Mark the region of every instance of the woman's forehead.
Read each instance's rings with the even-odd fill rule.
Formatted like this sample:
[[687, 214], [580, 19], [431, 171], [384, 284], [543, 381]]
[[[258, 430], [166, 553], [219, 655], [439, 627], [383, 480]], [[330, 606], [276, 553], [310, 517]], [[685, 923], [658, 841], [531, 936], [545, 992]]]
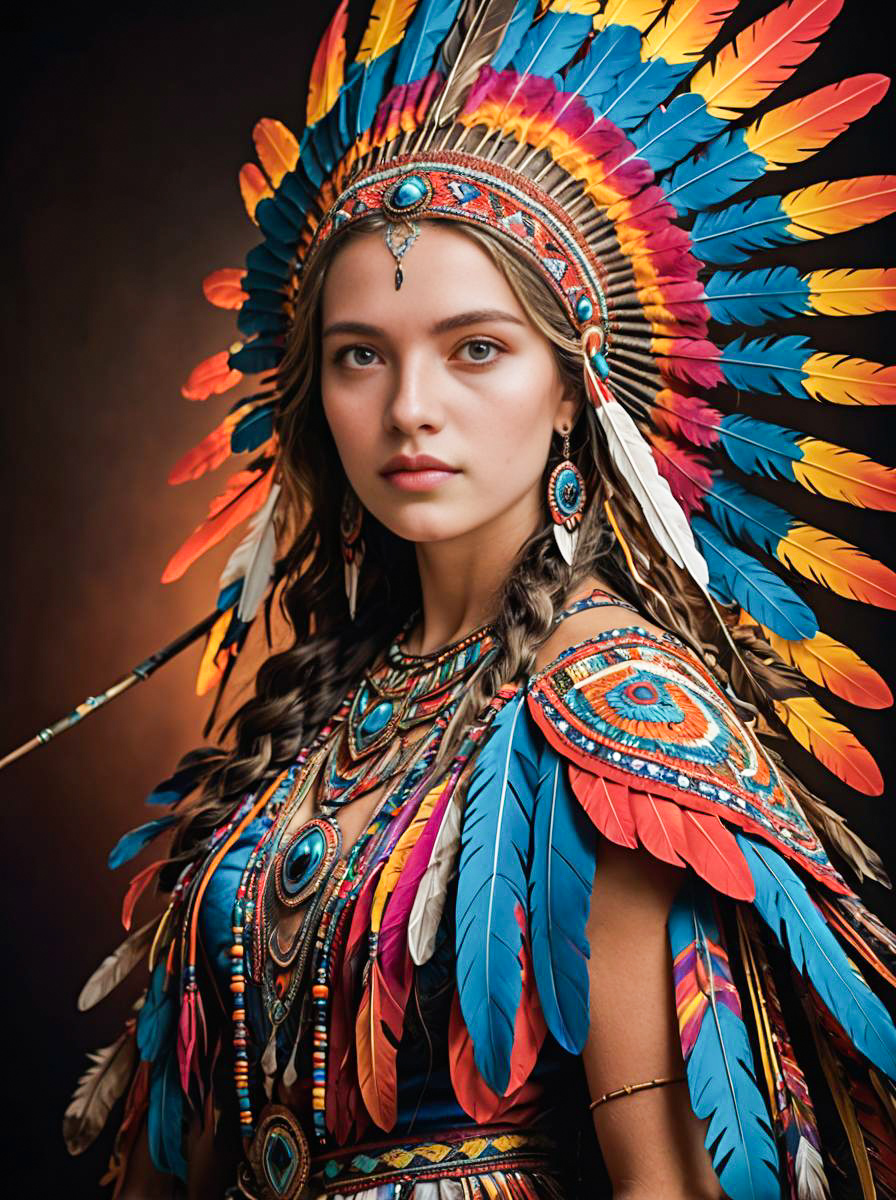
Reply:
[[402, 261], [402, 288], [395, 287], [395, 261], [386, 244], [383, 231], [370, 231], [350, 238], [336, 254], [327, 271], [323, 292], [323, 318], [325, 327], [335, 322], [351, 320], [384, 326], [394, 323], [431, 326], [462, 312], [494, 310], [507, 313], [528, 326], [529, 321], [504, 274], [483, 247], [445, 221], [420, 221], [420, 233]]

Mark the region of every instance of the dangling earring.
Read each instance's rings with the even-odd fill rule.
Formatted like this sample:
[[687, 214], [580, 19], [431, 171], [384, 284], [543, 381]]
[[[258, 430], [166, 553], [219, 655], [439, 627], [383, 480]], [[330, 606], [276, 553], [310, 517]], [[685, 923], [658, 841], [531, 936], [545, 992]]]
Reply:
[[563, 460], [556, 465], [549, 479], [547, 493], [548, 504], [554, 524], [554, 536], [561, 554], [567, 564], [572, 565], [579, 534], [578, 528], [583, 518], [586, 499], [585, 481], [578, 469], [570, 459], [570, 447], [568, 430], [563, 430]]
[[357, 601], [358, 579], [364, 556], [364, 544], [361, 534], [364, 510], [357, 496], [351, 486], [347, 486], [343, 499], [340, 523], [342, 554], [344, 562], [345, 588], [351, 620], [355, 619]]

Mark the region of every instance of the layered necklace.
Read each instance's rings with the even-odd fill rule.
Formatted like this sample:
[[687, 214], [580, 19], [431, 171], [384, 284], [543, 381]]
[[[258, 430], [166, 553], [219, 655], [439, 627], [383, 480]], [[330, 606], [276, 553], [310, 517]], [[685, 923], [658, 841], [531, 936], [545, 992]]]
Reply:
[[[350, 910], [372, 862], [382, 850], [392, 821], [426, 780], [446, 727], [473, 675], [495, 657], [497, 646], [489, 624], [431, 655], [412, 655], [405, 650], [413, 616], [290, 770], [268, 803], [271, 824], [251, 853], [240, 882], [233, 913], [232, 992], [234, 999], [234, 1070], [243, 1136], [250, 1139], [254, 1129], [249, 1083], [246, 977], [258, 986], [270, 1036], [260, 1062], [268, 1101], [280, 1070], [287, 1087], [297, 1080], [295, 1054], [308, 1022], [312, 1022], [312, 1105], [316, 1134], [323, 1140], [330, 971], [335, 933], [345, 925], [339, 919]], [[342, 836], [335, 814], [347, 803], [381, 786], [384, 791], [366, 827], [346, 856], [342, 857]], [[267, 1174], [264, 1158], [267, 1140], [282, 1156], [287, 1133], [285, 1111], [269, 1104], [280, 1115], [269, 1133], [264, 1113], [249, 1154], [255, 1169]], [[292, 817], [313, 791], [316, 812], [290, 834]], [[283, 937], [283, 922], [305, 903], [308, 907], [296, 931]], [[292, 1145], [299, 1155], [304, 1138], [292, 1117]]]

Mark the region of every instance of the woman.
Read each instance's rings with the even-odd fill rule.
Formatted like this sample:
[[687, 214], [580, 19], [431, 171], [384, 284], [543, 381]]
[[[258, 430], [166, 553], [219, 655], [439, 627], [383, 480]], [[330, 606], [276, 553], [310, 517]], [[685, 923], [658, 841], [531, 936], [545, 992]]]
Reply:
[[[556, 0], [551, 4], [376, 4], [356, 59], [343, 77], [345, 4], [340, 6], [316, 60], [302, 145], [273, 121], [256, 131], [263, 166], [242, 173], [245, 199], [267, 238], [241, 272], [219, 272], [207, 282], [210, 299], [238, 309], [246, 344], [201, 365], [187, 386], [193, 396], [226, 390], [247, 370], [276, 374], [188, 459], [190, 470], [220, 462], [222, 440], [259, 453], [168, 567], [172, 578], [245, 515], [253, 525], [227, 566], [202, 676], [224, 679], [271, 578], [279, 533], [294, 646], [261, 666], [255, 697], [235, 714], [233, 748], [193, 753], [153, 797], [178, 809], [123, 838], [114, 865], [175, 824], [171, 855], [136, 878], [129, 901], [156, 875], [171, 904], [87, 984], [92, 1003], [149, 951], [150, 983], [134, 1023], [84, 1083], [67, 1116], [69, 1142], [78, 1150], [119, 1093], [128, 1092], [112, 1172], [120, 1197], [169, 1195], [173, 1174], [192, 1196], [337, 1194], [598, 1195], [604, 1168], [613, 1197], [826, 1196], [832, 1168], [891, 1194], [896, 1178], [888, 1134], [896, 1069], [896, 1029], [851, 957], [891, 984], [894, 942], [834, 869], [818, 833], [866, 873], [880, 863], [759, 739], [813, 711], [802, 677], [818, 627], [805, 601], [736, 543], [746, 535], [768, 552], [800, 536], [783, 511], [709, 469], [692, 445], [721, 447], [742, 471], [780, 469], [783, 430], [746, 416], [734, 421], [689, 392], [721, 383], [764, 392], [793, 369], [794, 343], [714, 347], [707, 322], [761, 322], [752, 282], [723, 273], [701, 283], [695, 246], [730, 263], [796, 227], [797, 200], [780, 197], [781, 216], [717, 207], [769, 164], [830, 140], [833, 105], [848, 122], [882, 93], [876, 76], [739, 132], [724, 121], [770, 93], [835, 15], [837, 5], [788, 4], [691, 74], [733, 5], [696, 5]], [[841, 500], [893, 494], [892, 473], [842, 450], [837, 473], [806, 438], [793, 477]], [[805, 358], [800, 387], [865, 392], [892, 385], [865, 364], [847, 373]], [[831, 1090], [855, 1163], [835, 1155], [813, 1101]], [[880, 186], [847, 198], [853, 224], [881, 215]], [[802, 536], [804, 559], [779, 557], [828, 583], [823, 554]], [[843, 282], [814, 290], [817, 311], [849, 310]], [[876, 563], [849, 594], [873, 602], [888, 582]], [[772, 272], [763, 291], [787, 313], [785, 279]], [[892, 307], [887, 287], [867, 280], [863, 304]], [[874, 790], [873, 765], [856, 755], [851, 776]], [[797, 126], [800, 151], [759, 129]], [[688, 76], [690, 89], [652, 113]], [[672, 218], [698, 211], [688, 234]], [[592, 1121], [602, 1165], [589, 1157]]]

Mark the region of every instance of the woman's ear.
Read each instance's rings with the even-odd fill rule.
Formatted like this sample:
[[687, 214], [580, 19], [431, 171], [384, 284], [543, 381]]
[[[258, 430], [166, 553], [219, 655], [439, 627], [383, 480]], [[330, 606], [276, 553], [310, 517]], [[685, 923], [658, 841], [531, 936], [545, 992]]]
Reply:
[[566, 381], [564, 386], [563, 395], [558, 406], [555, 422], [555, 428], [559, 431], [565, 426], [572, 430], [581, 413], [585, 400], [582, 388], [578, 388], [570, 381]]

